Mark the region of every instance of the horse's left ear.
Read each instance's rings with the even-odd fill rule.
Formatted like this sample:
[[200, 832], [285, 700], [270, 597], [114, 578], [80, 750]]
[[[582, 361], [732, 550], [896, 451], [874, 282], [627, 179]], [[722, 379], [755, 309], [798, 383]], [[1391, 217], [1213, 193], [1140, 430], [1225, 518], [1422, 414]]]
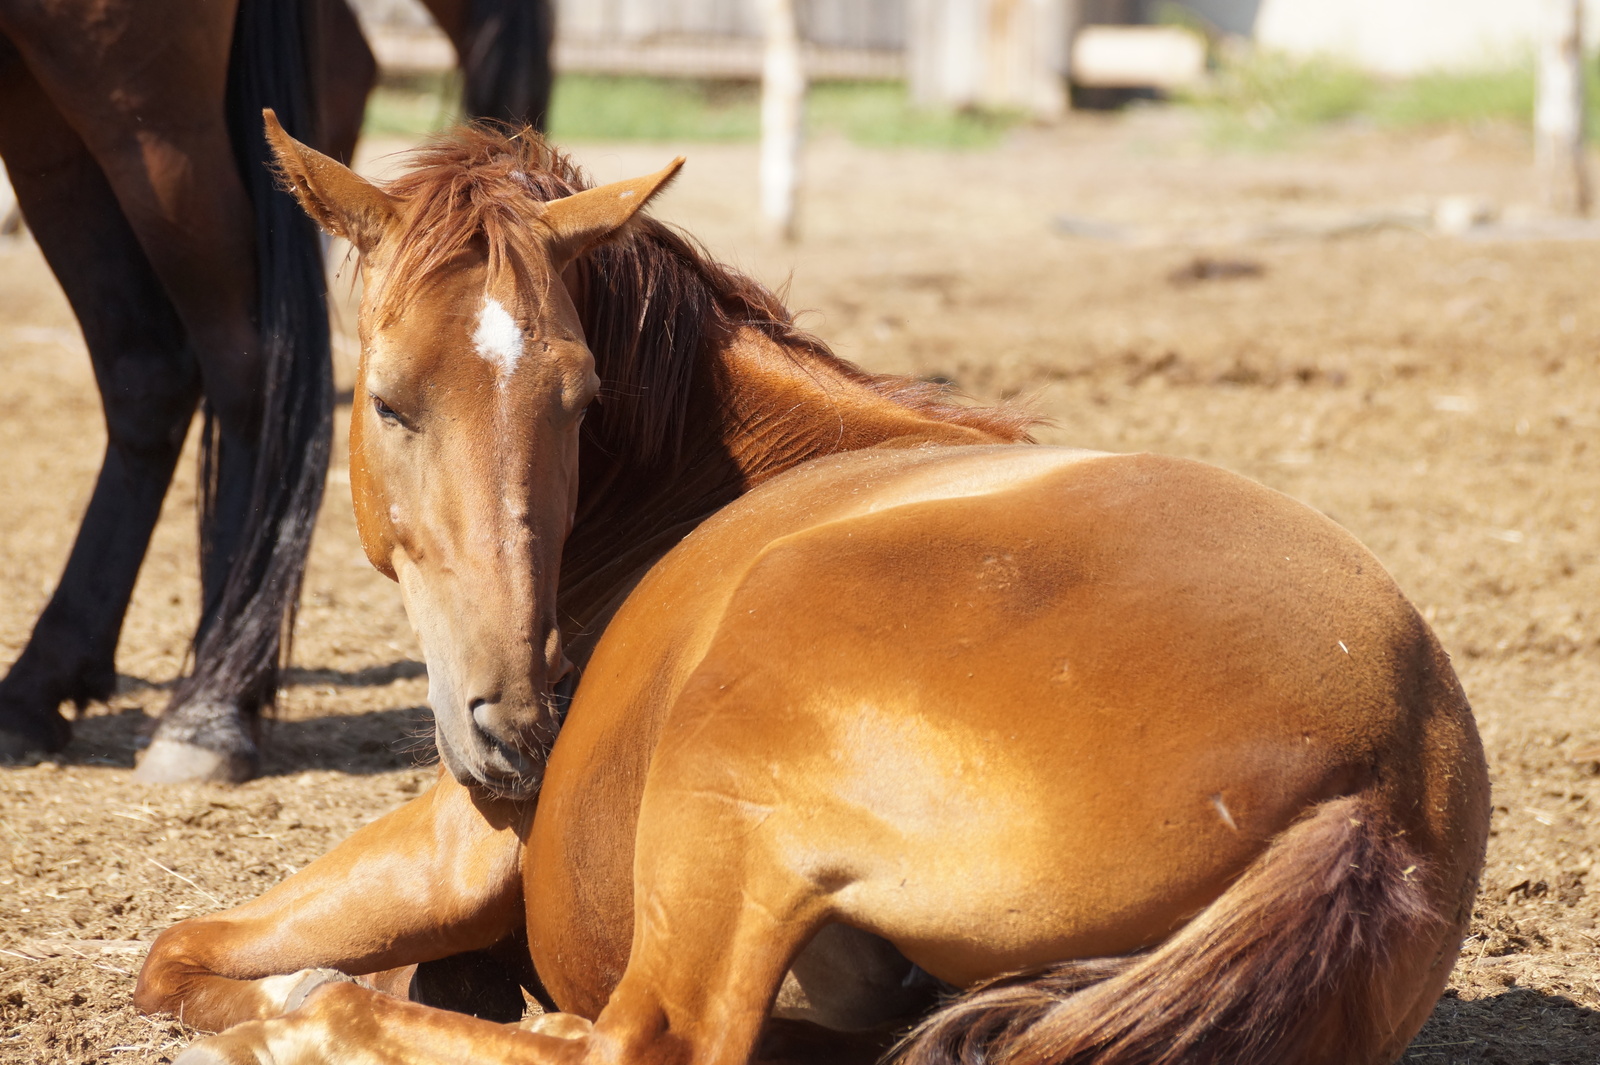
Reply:
[[273, 152], [281, 180], [312, 219], [326, 232], [349, 239], [359, 250], [365, 260], [373, 256], [386, 235], [398, 225], [398, 211], [393, 201], [380, 189], [341, 164], [301, 143], [288, 135], [271, 109], [265, 109], [263, 115], [266, 137]]
[[618, 234], [629, 221], [676, 177], [685, 161], [681, 155], [665, 168], [651, 175], [606, 185], [545, 203], [539, 220], [553, 233], [552, 257], [560, 269], [588, 250]]

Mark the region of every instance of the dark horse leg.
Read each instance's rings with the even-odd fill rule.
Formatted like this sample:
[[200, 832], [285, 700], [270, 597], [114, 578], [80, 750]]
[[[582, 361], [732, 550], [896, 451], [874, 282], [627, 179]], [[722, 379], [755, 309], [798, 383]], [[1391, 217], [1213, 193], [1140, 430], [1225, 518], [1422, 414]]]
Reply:
[[323, 151], [346, 165], [350, 164], [364, 118], [367, 99], [377, 79], [377, 64], [355, 16], [345, 0], [315, 0], [315, 53], [312, 59], [316, 75], [316, 95], [317, 127]]
[[115, 681], [113, 657], [126, 606], [199, 395], [199, 372], [180, 321], [93, 157], [24, 66], [9, 41], [0, 36], [0, 146], [27, 221], [73, 307], [89, 349], [103, 403], [108, 438], [102, 467], [64, 574], [22, 654], [0, 685], [0, 759], [59, 749], [70, 735], [58, 705], [109, 697]]
[[464, 108], [469, 118], [483, 118], [546, 130], [553, 78], [550, 52], [554, 35], [554, 0], [423, 0], [426, 7], [455, 47], [464, 78]]
[[192, 675], [182, 679], [139, 767], [143, 779], [242, 779], [255, 770], [254, 715], [275, 689], [280, 646], [292, 616], [326, 465], [331, 394], [317, 237], [261, 165], [260, 107], [283, 100], [284, 116], [307, 129], [301, 6], [281, 0], [240, 0], [237, 23], [232, 5], [184, 0], [63, 0], [50, 4], [0, 0], [0, 23], [49, 100], [84, 139], [179, 319], [198, 362], [207, 415], [202, 571], [204, 608]]

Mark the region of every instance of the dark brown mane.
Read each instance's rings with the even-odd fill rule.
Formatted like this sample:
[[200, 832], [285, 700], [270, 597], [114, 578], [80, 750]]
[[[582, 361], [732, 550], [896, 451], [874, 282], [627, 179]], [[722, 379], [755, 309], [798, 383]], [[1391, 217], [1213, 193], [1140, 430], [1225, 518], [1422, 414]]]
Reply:
[[[740, 326], [761, 331], [806, 369], [864, 388], [893, 403], [931, 419], [974, 429], [1003, 441], [1024, 441], [1036, 419], [1020, 408], [970, 406], [954, 401], [949, 387], [908, 377], [871, 374], [834, 355], [824, 342], [796, 326], [781, 300], [761, 284], [712, 260], [693, 239], [654, 219], [642, 218], [624, 236], [585, 255], [577, 265], [583, 293], [578, 308], [603, 386], [601, 407], [586, 429], [607, 452], [647, 467], [680, 457], [694, 367], [707, 338], [724, 338]], [[474, 245], [487, 253], [491, 282], [510, 270], [520, 291], [527, 291], [538, 253], [537, 205], [592, 187], [578, 165], [529, 128], [510, 134], [482, 124], [456, 129], [416, 151], [413, 168], [386, 187], [404, 205], [407, 222], [375, 307], [381, 319], [407, 304], [430, 275]]]

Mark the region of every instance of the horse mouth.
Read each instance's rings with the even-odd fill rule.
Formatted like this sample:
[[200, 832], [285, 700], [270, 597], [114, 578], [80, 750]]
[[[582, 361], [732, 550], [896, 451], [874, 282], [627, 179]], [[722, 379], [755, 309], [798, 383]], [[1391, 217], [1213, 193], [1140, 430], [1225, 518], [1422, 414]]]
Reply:
[[435, 742], [441, 762], [453, 778], [463, 786], [483, 791], [496, 798], [527, 799], [536, 795], [542, 783], [544, 772], [544, 757], [508, 749], [500, 745], [486, 745], [484, 750], [473, 750], [466, 756], [451, 743], [445, 730], [436, 726]]
[[510, 775], [502, 775], [486, 769], [474, 774], [475, 780], [473, 786], [498, 799], [525, 800], [534, 798], [540, 789], [543, 779], [543, 766], [530, 772]]
[[542, 784], [545, 768], [575, 692], [578, 676], [573, 670], [544, 695], [545, 721], [512, 741], [500, 738], [485, 730], [468, 726], [460, 744], [451, 741], [455, 729], [443, 727], [436, 713], [435, 743], [442, 763], [459, 784], [481, 790], [497, 798], [528, 799], [536, 795]]

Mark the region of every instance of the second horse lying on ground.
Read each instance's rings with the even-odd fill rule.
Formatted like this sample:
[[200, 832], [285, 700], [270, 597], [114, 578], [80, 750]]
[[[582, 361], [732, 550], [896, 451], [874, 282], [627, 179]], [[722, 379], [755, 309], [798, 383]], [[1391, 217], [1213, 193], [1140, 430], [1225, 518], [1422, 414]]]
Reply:
[[[226, 1033], [193, 1045], [181, 1062], [694, 1062], [871, 1060], [907, 1030], [905, 1061], [1360, 1065], [1397, 1059], [1443, 990], [1470, 913], [1490, 816], [1486, 770], [1469, 705], [1436, 638], [1371, 555], [1331, 521], [1278, 493], [1197, 462], [1034, 447], [1018, 414], [953, 404], [925, 385], [859, 372], [795, 327], [775, 297], [637, 212], [677, 171], [594, 189], [536, 137], [464, 131], [424, 152], [414, 170], [383, 189], [273, 130], [281, 169], [310, 215], [360, 248], [365, 279], [350, 473], [361, 540], [373, 565], [397, 580], [426, 655], [442, 766], [437, 784], [250, 904], [174, 926], [152, 946], [136, 1001]], [[497, 957], [516, 1018], [518, 979], [560, 1012], [522, 1027], [446, 1011], [377, 990], [426, 999], [430, 964], [483, 950], [468, 1005], [490, 1014]]]

